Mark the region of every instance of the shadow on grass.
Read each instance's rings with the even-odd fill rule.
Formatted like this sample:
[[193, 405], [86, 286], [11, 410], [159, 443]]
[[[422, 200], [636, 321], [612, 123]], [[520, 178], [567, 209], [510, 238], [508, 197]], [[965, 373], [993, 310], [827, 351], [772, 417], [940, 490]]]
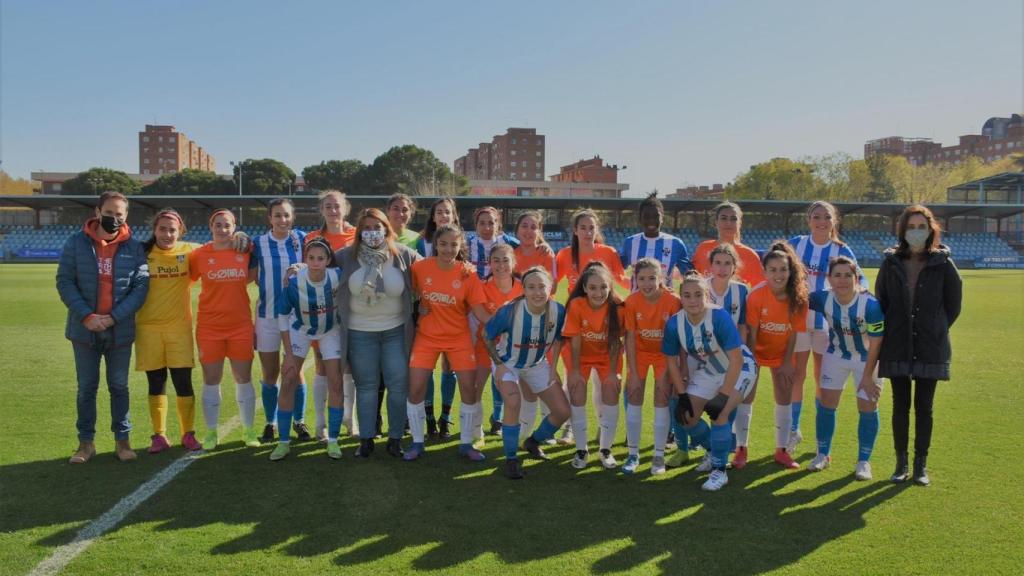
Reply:
[[[697, 566], [738, 574], [754, 574], [792, 564], [821, 546], [865, 526], [864, 513], [899, 493], [900, 488], [883, 481], [860, 483], [838, 465], [820, 475], [779, 469], [769, 458], [752, 461], [745, 470], [730, 472], [730, 483], [721, 493], [702, 493], [694, 463], [655, 480], [644, 466], [635, 477], [601, 469], [595, 458], [584, 472], [568, 466], [574, 450], [568, 447], [551, 449], [552, 461], [528, 464], [526, 481], [508, 482], [500, 472], [503, 461], [492, 439], [487, 462], [479, 464], [457, 459], [454, 442], [430, 447], [426, 458], [411, 464], [389, 457], [381, 444], [370, 460], [352, 458], [354, 443], [347, 440], [343, 461], [329, 461], [320, 445], [297, 445], [286, 461], [268, 462], [269, 447], [252, 451], [235, 442], [199, 460], [134, 513], [125, 522], [155, 522], [162, 533], [222, 524], [253, 526], [245, 535], [215, 543], [201, 554], [229, 555], [275, 548], [279, 554], [301, 557], [327, 555], [340, 567], [371, 570], [374, 563], [399, 552], [412, 553], [412, 570], [453, 569], [487, 553], [510, 565], [555, 558], [598, 574], [624, 571], [648, 564], [671, 574]], [[102, 479], [116, 472], [99, 467], [69, 470], [51, 461], [5, 467], [5, 504], [32, 497], [3, 513], [4, 531], [93, 519], [103, 511], [90, 504], [93, 495], [109, 494], [111, 486]], [[39, 544], [54, 546], [70, 541], [78, 527], [48, 537]]]

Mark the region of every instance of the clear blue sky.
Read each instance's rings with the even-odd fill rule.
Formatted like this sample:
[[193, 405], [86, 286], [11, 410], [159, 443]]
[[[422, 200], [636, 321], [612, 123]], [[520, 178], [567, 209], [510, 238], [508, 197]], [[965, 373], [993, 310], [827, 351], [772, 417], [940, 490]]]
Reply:
[[137, 133], [147, 123], [173, 124], [216, 156], [220, 173], [229, 171], [228, 161], [251, 157], [276, 157], [296, 170], [325, 159], [358, 158], [367, 162], [392, 145], [409, 143], [429, 148], [449, 165], [468, 148], [512, 126], [534, 127], [547, 136], [546, 172], [594, 153], [629, 169], [620, 175], [636, 192], [729, 181], [752, 164], [776, 156], [793, 157], [843, 151], [860, 157], [864, 140], [891, 135], [929, 137], [951, 144], [959, 134], [977, 133], [985, 119], [1023, 110], [1024, 18], [1020, 1], [708, 2], [525, 1], [500, 4], [488, 2], [198, 2], [3, 0], [0, 10], [0, 153], [3, 169], [20, 178], [35, 170], [77, 171], [100, 165], [137, 172]]

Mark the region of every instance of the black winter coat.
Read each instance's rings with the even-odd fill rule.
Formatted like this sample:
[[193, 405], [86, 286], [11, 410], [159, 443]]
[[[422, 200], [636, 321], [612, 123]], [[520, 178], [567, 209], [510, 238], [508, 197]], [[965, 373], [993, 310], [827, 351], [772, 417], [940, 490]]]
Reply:
[[913, 303], [910, 299], [904, 259], [896, 255], [893, 249], [887, 250], [876, 279], [875, 294], [881, 305], [885, 318], [885, 332], [879, 360], [879, 377], [910, 377], [926, 379], [949, 380], [951, 351], [949, 330], [961, 312], [962, 280], [946, 246], [940, 246], [939, 250], [930, 254], [924, 267], [919, 274]]

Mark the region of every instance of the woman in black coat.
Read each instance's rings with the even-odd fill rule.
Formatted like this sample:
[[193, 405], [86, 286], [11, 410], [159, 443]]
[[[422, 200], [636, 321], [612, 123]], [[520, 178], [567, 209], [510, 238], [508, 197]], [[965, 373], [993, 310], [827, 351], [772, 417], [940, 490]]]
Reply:
[[876, 280], [875, 293], [885, 315], [885, 335], [879, 359], [879, 376], [891, 379], [893, 402], [892, 426], [897, 462], [892, 482], [904, 482], [908, 477], [909, 412], [911, 401], [911, 379], [917, 384], [914, 396], [915, 420], [915, 435], [913, 477], [915, 483], [925, 486], [930, 484], [926, 467], [932, 429], [932, 407], [937, 380], [949, 380], [951, 355], [949, 331], [961, 311], [962, 281], [948, 249], [940, 243], [940, 228], [930, 210], [922, 205], [913, 205], [904, 210], [897, 224], [898, 246], [887, 250]]

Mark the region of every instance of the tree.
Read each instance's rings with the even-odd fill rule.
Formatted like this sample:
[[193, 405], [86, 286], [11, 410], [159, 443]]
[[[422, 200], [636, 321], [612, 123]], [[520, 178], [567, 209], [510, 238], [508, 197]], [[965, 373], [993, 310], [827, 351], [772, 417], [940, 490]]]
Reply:
[[20, 179], [14, 179], [4, 171], [0, 171], [0, 195], [30, 195], [34, 193], [34, 186], [30, 180]]
[[157, 180], [142, 188], [142, 193], [149, 195], [189, 195], [193, 196], [212, 195], [230, 195], [238, 192], [232, 182], [212, 172], [192, 169], [185, 169], [179, 172], [165, 174], [161, 176]]
[[339, 189], [351, 195], [369, 194], [368, 167], [361, 161], [356, 159], [323, 161], [315, 165], [308, 166], [302, 170], [302, 176], [307, 186], [315, 190]]
[[820, 193], [822, 188], [821, 182], [814, 174], [815, 167], [810, 164], [785, 158], [774, 158], [769, 161], [752, 166], [749, 171], [738, 176], [727, 191], [729, 197], [740, 199], [813, 199]]
[[238, 190], [240, 177], [242, 193], [246, 195], [288, 195], [292, 193], [296, 174], [282, 162], [272, 159], [248, 159], [234, 166], [234, 190]]
[[897, 193], [889, 172], [891, 156], [880, 154], [869, 154], [865, 161], [869, 176], [869, 189], [867, 200], [874, 202], [892, 202], [896, 200]]
[[412, 145], [394, 146], [376, 158], [369, 168], [370, 193], [384, 195], [396, 192], [402, 192], [412, 195], [464, 195], [469, 193], [468, 180], [464, 177], [454, 175], [446, 164], [437, 159], [431, 151]]
[[115, 191], [128, 195], [137, 193], [142, 185], [128, 176], [125, 172], [104, 168], [95, 167], [81, 173], [75, 177], [64, 182], [62, 186], [63, 193], [73, 195], [98, 195], [108, 191]]

